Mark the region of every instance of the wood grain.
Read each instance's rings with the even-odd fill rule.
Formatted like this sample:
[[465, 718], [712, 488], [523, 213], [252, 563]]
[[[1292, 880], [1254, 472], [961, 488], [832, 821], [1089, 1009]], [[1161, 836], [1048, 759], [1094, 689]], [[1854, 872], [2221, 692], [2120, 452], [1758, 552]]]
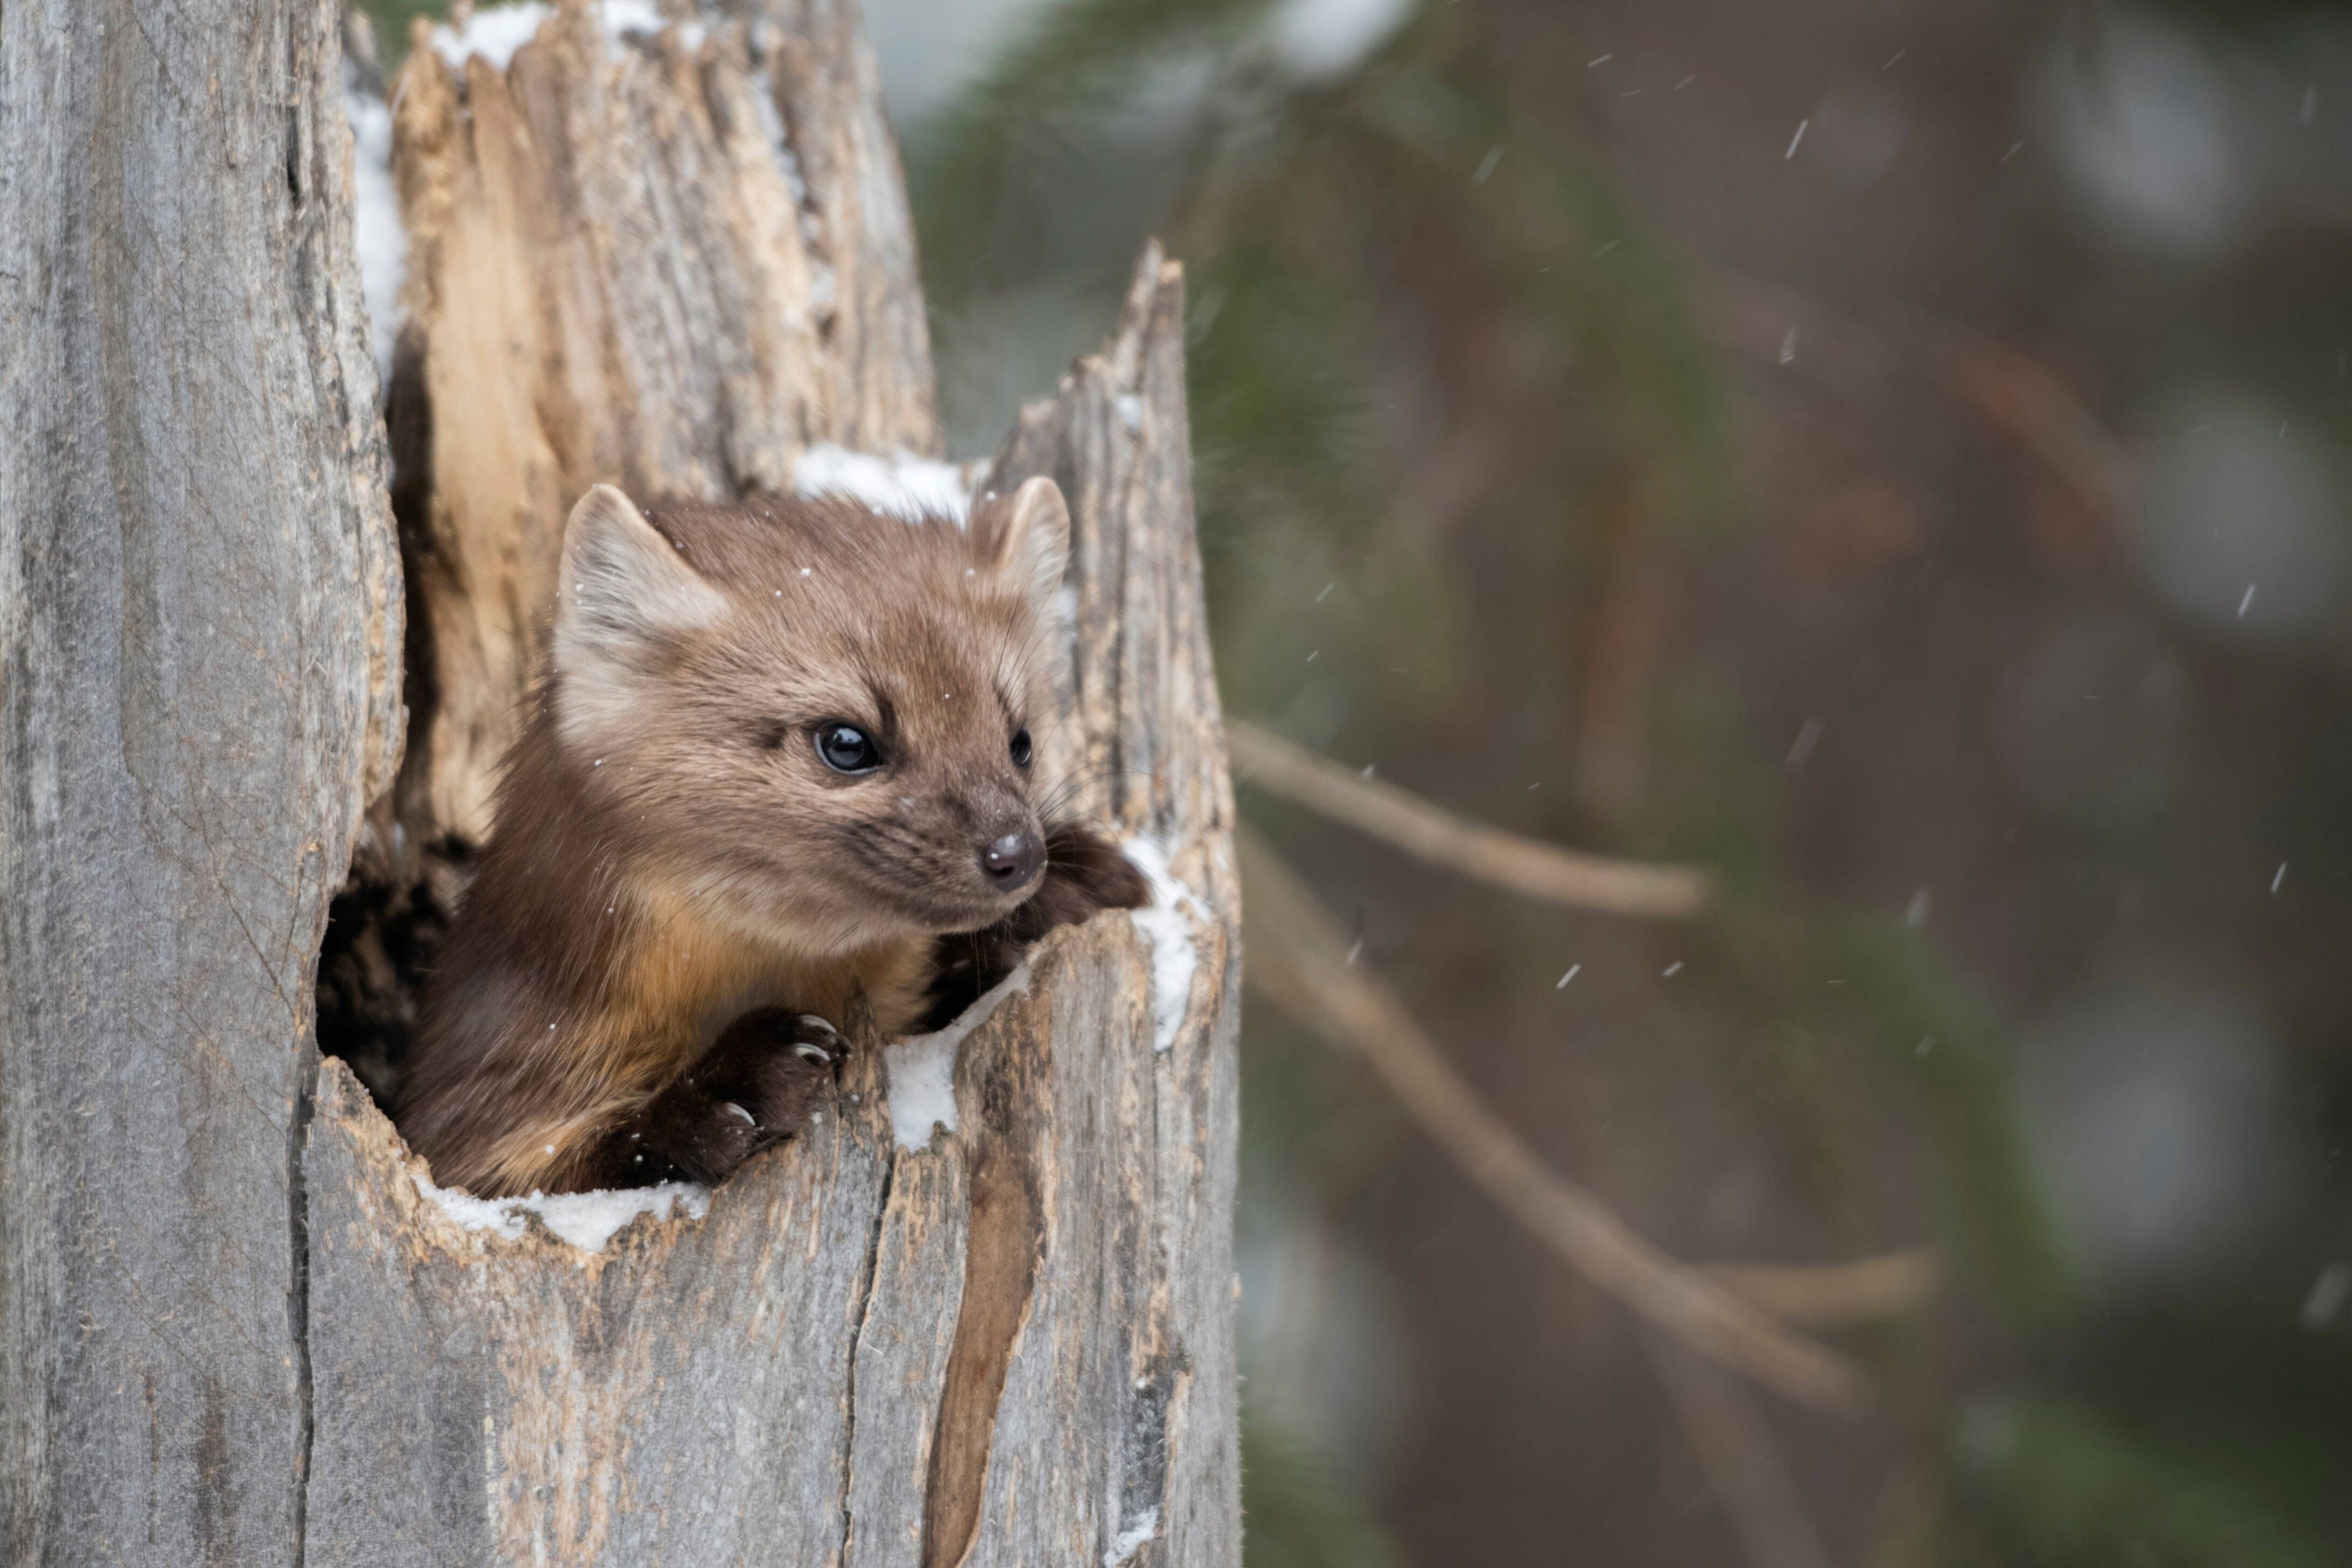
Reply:
[[9, 0], [0, 11], [0, 1562], [270, 1564], [299, 1561], [308, 1428], [301, 1150], [312, 1078], [310, 983], [329, 899], [342, 879], [360, 805], [388, 778], [397, 752], [400, 610], [379, 411], [353, 258], [337, 7], [328, 0], [271, 0], [198, 10], [120, 0]]

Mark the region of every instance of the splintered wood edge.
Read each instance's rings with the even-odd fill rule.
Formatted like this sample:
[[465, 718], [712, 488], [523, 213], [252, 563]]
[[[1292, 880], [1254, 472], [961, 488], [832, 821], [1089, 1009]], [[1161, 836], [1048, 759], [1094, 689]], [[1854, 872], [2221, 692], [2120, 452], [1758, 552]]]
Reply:
[[[1093, 487], [1098, 525], [1119, 542], [1090, 583], [1082, 614], [1103, 636], [1090, 648], [1104, 670], [1139, 671], [1087, 714], [1114, 747], [1137, 739], [1152, 759], [1152, 778], [1112, 814], [1124, 832], [1155, 835], [1194, 905], [1186, 924], [1195, 961], [1181, 1018], [1159, 1051], [1152, 941], [1117, 912], [1051, 935], [1030, 954], [1034, 983], [962, 1039], [952, 1071], [959, 1129], [901, 1149], [890, 1121], [884, 1060], [869, 1028], [846, 1069], [835, 1127], [763, 1154], [712, 1193], [707, 1216], [635, 1215], [593, 1253], [564, 1241], [526, 1210], [520, 1237], [465, 1226], [419, 1188], [427, 1173], [341, 1061], [320, 1063], [308, 1169], [347, 1196], [343, 1237], [314, 1237], [314, 1247], [421, 1265], [493, 1266], [508, 1282], [588, 1304], [616, 1260], [634, 1273], [706, 1268], [751, 1226], [853, 1200], [813, 1161], [878, 1160], [889, 1173], [873, 1194], [872, 1237], [841, 1397], [856, 1406], [877, 1448], [851, 1439], [842, 1483], [863, 1529], [909, 1528], [928, 1563], [949, 1564], [992, 1532], [999, 1421], [1011, 1420], [1018, 1453], [1053, 1412], [1006, 1401], [1054, 1248], [1055, 1209], [1031, 1187], [1069, 1111], [1015, 1094], [1014, 1128], [991, 1129], [985, 1102], [1012, 1079], [1050, 1085], [1056, 1053], [1107, 1048], [1107, 1040], [1056, 1037], [1053, 1016], [1076, 995], [1128, 1020], [1115, 1030], [1145, 1081], [1225, 1083], [1202, 1109], [1230, 1103], [1230, 1068], [1197, 1053], [1231, 1053], [1239, 957], [1239, 880], [1232, 851], [1233, 806], [1207, 641], [1189, 486], [1189, 422], [1182, 404], [1182, 272], [1153, 247], [1143, 257], [1114, 335], [1064, 378], [1059, 395], [1025, 407], [997, 466], [1031, 443]], [[1177, 1325], [1208, 1336], [1150, 1375], [1169, 1379], [1157, 1409], [1185, 1425], [1187, 1460], [1149, 1485], [1164, 1502], [1171, 1489], [1231, 1480], [1230, 1399], [1187, 1394], [1199, 1371], [1230, 1374], [1230, 1330], [1197, 1320], [1202, 1300], [1229, 1300], [1221, 1278], [1183, 1283], [1178, 1308], [1160, 1283], [1132, 1350], [1141, 1355]], [[1207, 1196], [1230, 1186], [1230, 1136], [1203, 1144], [1204, 1125], [1161, 1152], [1197, 1162]], [[890, 1274], [925, 1258], [953, 1275], [928, 1285]], [[885, 1379], [862, 1395], [860, 1370]]]

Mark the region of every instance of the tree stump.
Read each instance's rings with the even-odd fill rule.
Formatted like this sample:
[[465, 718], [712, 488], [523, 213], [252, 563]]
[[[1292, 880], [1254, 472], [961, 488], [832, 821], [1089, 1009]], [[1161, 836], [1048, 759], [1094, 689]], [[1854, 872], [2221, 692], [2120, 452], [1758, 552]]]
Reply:
[[[312, 1045], [311, 985], [329, 905], [357, 843], [363, 887], [438, 876], [454, 890], [535, 644], [564, 508], [589, 481], [708, 496], [785, 485], [809, 445], [933, 451], [930, 371], [902, 188], [854, 6], [844, 0], [714, 0], [652, 33], [614, 35], [573, 0], [507, 64], [415, 49], [396, 88], [393, 164], [410, 248], [390, 396], [397, 557], [358, 289], [338, 19], [329, 0], [266, 0], [201, 26], [151, 0], [8, 0], [0, 28], [0, 1557], [10, 1563], [1107, 1564], [1239, 1561], [1232, 1250], [1239, 964], [1231, 815], [1192, 524], [1179, 271], [1148, 254], [1114, 337], [1024, 416], [982, 482], [1055, 476], [1074, 510], [1070, 657], [1042, 768], [1089, 815], [1165, 852], [1181, 903], [1056, 933], [984, 1014], [913, 1047], [862, 1039], [836, 1112], [711, 1193], [700, 1217], [638, 1216], [593, 1250], [514, 1207], [495, 1223], [436, 1196], [349, 1067]], [[404, 663], [410, 750], [393, 782]], [[909, 1087], [941, 1077], [918, 1119]]]

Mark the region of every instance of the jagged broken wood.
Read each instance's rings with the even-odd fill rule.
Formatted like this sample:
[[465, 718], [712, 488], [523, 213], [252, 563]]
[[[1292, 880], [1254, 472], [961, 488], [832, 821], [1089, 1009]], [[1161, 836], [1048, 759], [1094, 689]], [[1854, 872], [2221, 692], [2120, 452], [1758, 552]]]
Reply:
[[[1231, 1238], [1239, 972], [1231, 816], [1192, 528], [1180, 275], [1148, 255], [1113, 339], [1016, 426], [992, 482], [1051, 472], [1075, 511], [1074, 618], [1061, 720], [1041, 753], [1083, 812], [1163, 845], [1190, 893], [1190, 992], [1169, 1006], [1147, 931], [1118, 914], [1055, 937], [962, 1047], [952, 1075], [957, 1128], [899, 1146], [881, 1054], [861, 1053], [836, 1115], [722, 1186], [700, 1220], [637, 1219], [598, 1251], [453, 1220], [348, 1068], [310, 1047], [310, 975], [327, 909], [357, 837], [372, 877], [415, 875], [422, 846], [463, 843], [524, 675], [565, 490], [596, 479], [697, 494], [783, 483], [806, 443], [934, 449], [929, 356], [898, 174], [850, 0], [709, 0], [656, 35], [614, 37], [575, 0], [504, 68], [415, 51], [397, 89], [394, 163], [413, 246], [391, 408], [406, 637], [358, 294], [334, 5], [267, 0], [203, 26], [151, 0], [102, 8], [11, 0], [0, 19], [0, 323], [26, 351], [0, 362], [0, 784], [5, 784], [0, 973], [0, 1552], [9, 1562], [417, 1563], [1230, 1564], [1240, 1557]], [[404, 645], [413, 752], [391, 783]]]
[[315, 1445], [310, 1538], [327, 1561], [431, 1563], [525, 1558], [638, 1564], [740, 1561], [976, 1565], [1118, 1561], [1227, 1563], [1237, 1551], [1230, 1234], [1237, 967], [1223, 778], [1189, 530], [1178, 279], [1149, 258], [1118, 337], [1024, 420], [992, 482], [1052, 472], [1075, 502], [1078, 615], [1066, 738], [1089, 808], [1129, 831], [1167, 838], [1206, 910], [1186, 1020], [1167, 1050], [1156, 1050], [1150, 951], [1124, 916], [1052, 938], [1033, 962], [1029, 986], [1007, 997], [965, 1043], [955, 1079], [959, 1130], [914, 1151], [895, 1147], [878, 1053], [864, 1052], [838, 1116], [730, 1181], [699, 1223], [643, 1221], [590, 1255], [536, 1231], [516, 1239], [462, 1227], [418, 1193], [416, 1165], [341, 1063], [325, 1063], [309, 1156]]

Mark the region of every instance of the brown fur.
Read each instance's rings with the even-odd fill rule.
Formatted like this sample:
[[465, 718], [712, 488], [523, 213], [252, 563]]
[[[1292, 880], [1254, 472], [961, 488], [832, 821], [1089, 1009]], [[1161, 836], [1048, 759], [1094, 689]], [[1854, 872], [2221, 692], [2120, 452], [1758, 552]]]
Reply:
[[[1043, 832], [1008, 742], [1030, 722], [1061, 535], [1013, 517], [1008, 499], [979, 510], [968, 530], [940, 520], [911, 523], [840, 498], [661, 507], [642, 519], [613, 492], [594, 491], [573, 516], [551, 661], [499, 788], [495, 829], [429, 986], [398, 1121], [439, 1182], [490, 1194], [688, 1176], [714, 1180], [815, 1104], [839, 1052], [828, 1027], [862, 994], [884, 1031], [903, 1032], [1004, 973], [1036, 934], [1099, 908], [1140, 903], [1144, 884], [1116, 851], [1080, 827], [1054, 828], [1045, 876], [1013, 893], [992, 884], [976, 861], [980, 847], [1005, 833]], [[862, 778], [832, 773], [816, 754], [812, 729], [832, 720], [856, 723], [881, 742], [886, 767]], [[645, 552], [646, 534], [589, 513], [597, 503], [653, 525], [677, 555]]]

